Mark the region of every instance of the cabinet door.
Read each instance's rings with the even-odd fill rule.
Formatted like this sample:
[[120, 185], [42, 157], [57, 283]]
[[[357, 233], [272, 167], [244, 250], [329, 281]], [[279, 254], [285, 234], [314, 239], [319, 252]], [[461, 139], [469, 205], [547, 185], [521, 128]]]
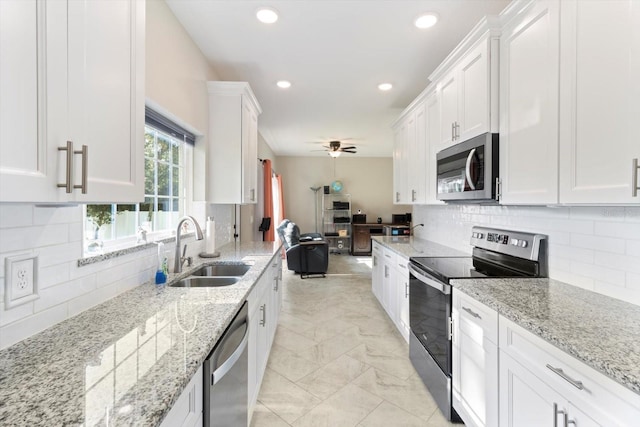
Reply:
[[426, 203], [431, 204], [442, 204], [443, 202], [437, 200], [437, 163], [436, 158], [437, 152], [441, 150], [440, 131], [441, 122], [440, 117], [440, 100], [438, 91], [427, 97], [425, 104], [427, 124], [427, 145], [428, 149], [427, 160], [427, 164], [425, 169], [426, 175]]
[[[558, 406], [558, 410], [566, 410], [566, 404], [563, 397], [504, 352], [500, 352], [499, 415], [500, 413], [499, 426], [504, 427], [539, 427], [560, 425], [561, 416], [554, 411], [554, 404]], [[557, 422], [554, 422], [554, 417], [557, 417]]]
[[560, 125], [561, 144], [560, 149], [560, 203], [640, 203], [640, 196], [632, 197], [632, 187], [640, 183], [633, 183], [632, 159], [640, 159], [640, 127], [637, 122], [640, 115], [640, 10], [640, 2], [633, 0], [601, 1], [580, 1], [571, 0], [562, 2], [562, 47], [560, 69], [561, 80], [560, 115], [565, 118]]
[[256, 191], [257, 189], [257, 116], [253, 110], [249, 102], [243, 97], [242, 104], [242, 130], [241, 134], [242, 158], [242, 173], [243, 203], [256, 203], [257, 197]]
[[382, 249], [378, 243], [374, 241], [372, 244], [372, 291], [380, 303], [382, 304], [383, 299], [382, 292], [383, 281], [384, 271], [384, 265]]
[[383, 282], [383, 305], [390, 319], [395, 323], [397, 318], [398, 302], [397, 281], [396, 277], [397, 277], [395, 265], [395, 258], [392, 260], [388, 260], [386, 250], [385, 253], [384, 271]]
[[407, 343], [409, 342], [409, 334], [410, 330], [409, 317], [409, 274], [407, 266], [409, 260], [403, 257], [399, 256], [397, 258], [396, 282], [397, 302], [398, 306], [397, 319], [396, 325]]
[[452, 145], [456, 142], [456, 126], [458, 118], [458, 83], [455, 69], [447, 76], [443, 80], [439, 88], [440, 94], [441, 113], [440, 122], [440, 149], [446, 148]]
[[268, 327], [270, 339], [269, 348], [276, 332], [282, 301], [282, 282], [281, 258], [277, 255], [271, 262], [271, 270], [268, 277], [271, 283], [270, 296], [271, 294], [270, 302], [269, 321], [269, 325]]
[[407, 155], [406, 151], [408, 134], [408, 130], [407, 123], [405, 122], [395, 129], [394, 136], [393, 165], [394, 187], [394, 204], [409, 204], [409, 199], [407, 189], [407, 172], [406, 161]]
[[47, 162], [47, 146], [45, 138], [39, 131], [43, 126], [39, 118], [43, 118], [46, 111], [44, 107], [44, 69], [38, 65], [45, 55], [39, 40], [39, 34], [44, 31], [47, 17], [44, 11], [44, 3], [33, 0], [1, 0], [0, 5], [0, 201], [42, 201], [49, 200], [55, 188], [55, 173]]
[[489, 39], [484, 39], [459, 62], [459, 106], [458, 113], [459, 135], [458, 140], [463, 141], [489, 131], [490, 118], [489, 113], [490, 84], [489, 79]]
[[[143, 154], [144, 132], [144, 2], [129, 0], [114, 0], [107, 2], [85, 0], [66, 2], [68, 25], [66, 36], [68, 47], [67, 70], [66, 82], [55, 82], [67, 86], [68, 98], [67, 103], [69, 128], [67, 135], [51, 135], [49, 142], [58, 145], [63, 145], [68, 140], [73, 141], [75, 150], [79, 150], [83, 144], [88, 146], [87, 172], [88, 176], [87, 194], [76, 191], [71, 194], [76, 201], [107, 202], [138, 202], [144, 200], [144, 159]], [[76, 184], [80, 184], [82, 160], [77, 154], [74, 158]], [[53, 127], [50, 119], [47, 127]]]
[[502, 185], [500, 202], [508, 204], [553, 204], [558, 202], [558, 123], [559, 5], [557, 0], [533, 2], [503, 28], [500, 47], [500, 177]]
[[426, 201], [426, 184], [427, 174], [430, 170], [428, 166], [428, 148], [426, 108], [424, 103], [420, 103], [416, 108], [413, 121], [414, 125], [414, 130], [408, 129], [409, 135], [413, 132], [413, 137], [409, 136], [409, 142], [407, 150], [407, 154], [409, 189], [410, 202], [413, 204], [424, 204]]

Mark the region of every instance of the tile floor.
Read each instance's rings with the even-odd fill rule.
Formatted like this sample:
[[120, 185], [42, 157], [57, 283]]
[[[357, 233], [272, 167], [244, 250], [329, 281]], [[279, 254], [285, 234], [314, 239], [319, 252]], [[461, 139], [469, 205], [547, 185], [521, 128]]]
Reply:
[[421, 382], [408, 358], [408, 346], [371, 292], [371, 258], [342, 255], [331, 255], [329, 273], [326, 278], [302, 279], [285, 269], [283, 276], [283, 305], [278, 328], [250, 427], [300, 427], [313, 426], [342, 427], [430, 427], [453, 426], [442, 417], [429, 393]]

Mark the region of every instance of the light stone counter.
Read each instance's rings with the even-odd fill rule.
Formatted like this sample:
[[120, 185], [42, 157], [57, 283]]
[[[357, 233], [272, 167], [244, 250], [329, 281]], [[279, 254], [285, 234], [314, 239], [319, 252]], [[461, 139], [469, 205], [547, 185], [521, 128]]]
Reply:
[[434, 242], [413, 237], [397, 236], [372, 236], [371, 239], [378, 242], [382, 245], [408, 258], [413, 257], [433, 257], [437, 256], [446, 257], [470, 257], [471, 255], [460, 251]]
[[511, 320], [586, 364], [620, 383], [636, 393], [640, 394], [640, 307], [635, 305], [550, 279], [466, 279], [451, 281], [454, 288], [496, 310], [501, 315]]
[[[0, 352], [0, 426], [102, 425], [125, 426], [154, 426], [160, 423], [211, 350], [279, 248], [279, 244], [270, 241], [237, 244], [231, 243], [220, 248], [221, 258], [197, 259], [198, 265], [188, 268], [180, 277], [185, 276], [200, 265], [228, 261], [246, 261], [254, 264], [237, 284], [219, 288], [174, 288], [164, 285], [144, 284], [8, 348]], [[169, 281], [177, 278], [170, 274]]]

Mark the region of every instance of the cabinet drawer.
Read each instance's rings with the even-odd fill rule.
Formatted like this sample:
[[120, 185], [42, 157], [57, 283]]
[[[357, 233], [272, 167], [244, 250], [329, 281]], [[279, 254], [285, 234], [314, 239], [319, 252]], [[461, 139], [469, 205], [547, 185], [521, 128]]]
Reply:
[[398, 272], [408, 277], [409, 273], [408, 268], [409, 259], [401, 255], [396, 255], [396, 268]]
[[500, 350], [518, 361], [535, 375], [560, 394], [578, 409], [587, 413], [589, 417], [604, 425], [616, 425], [623, 426], [634, 425], [640, 418], [640, 396], [547, 342], [500, 315], [499, 322], [499, 330]]
[[383, 248], [383, 250], [384, 262], [391, 265], [395, 265], [397, 260], [397, 253], [392, 250], [387, 248]]
[[459, 328], [463, 330], [471, 325], [477, 325], [483, 330], [483, 336], [493, 343], [497, 345], [498, 341], [498, 316], [497, 311], [477, 301], [454, 288], [454, 294], [457, 294], [457, 298], [454, 299], [454, 304], [459, 313]]

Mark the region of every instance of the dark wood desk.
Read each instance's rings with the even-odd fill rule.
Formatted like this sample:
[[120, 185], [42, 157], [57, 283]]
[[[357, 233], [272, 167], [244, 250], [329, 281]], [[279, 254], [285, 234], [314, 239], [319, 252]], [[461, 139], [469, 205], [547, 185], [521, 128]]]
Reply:
[[373, 235], [383, 235], [383, 225], [390, 225], [386, 223], [379, 224], [375, 223], [367, 223], [363, 224], [352, 224], [353, 230], [352, 246], [351, 251], [352, 255], [371, 255], [372, 248], [371, 237]]

